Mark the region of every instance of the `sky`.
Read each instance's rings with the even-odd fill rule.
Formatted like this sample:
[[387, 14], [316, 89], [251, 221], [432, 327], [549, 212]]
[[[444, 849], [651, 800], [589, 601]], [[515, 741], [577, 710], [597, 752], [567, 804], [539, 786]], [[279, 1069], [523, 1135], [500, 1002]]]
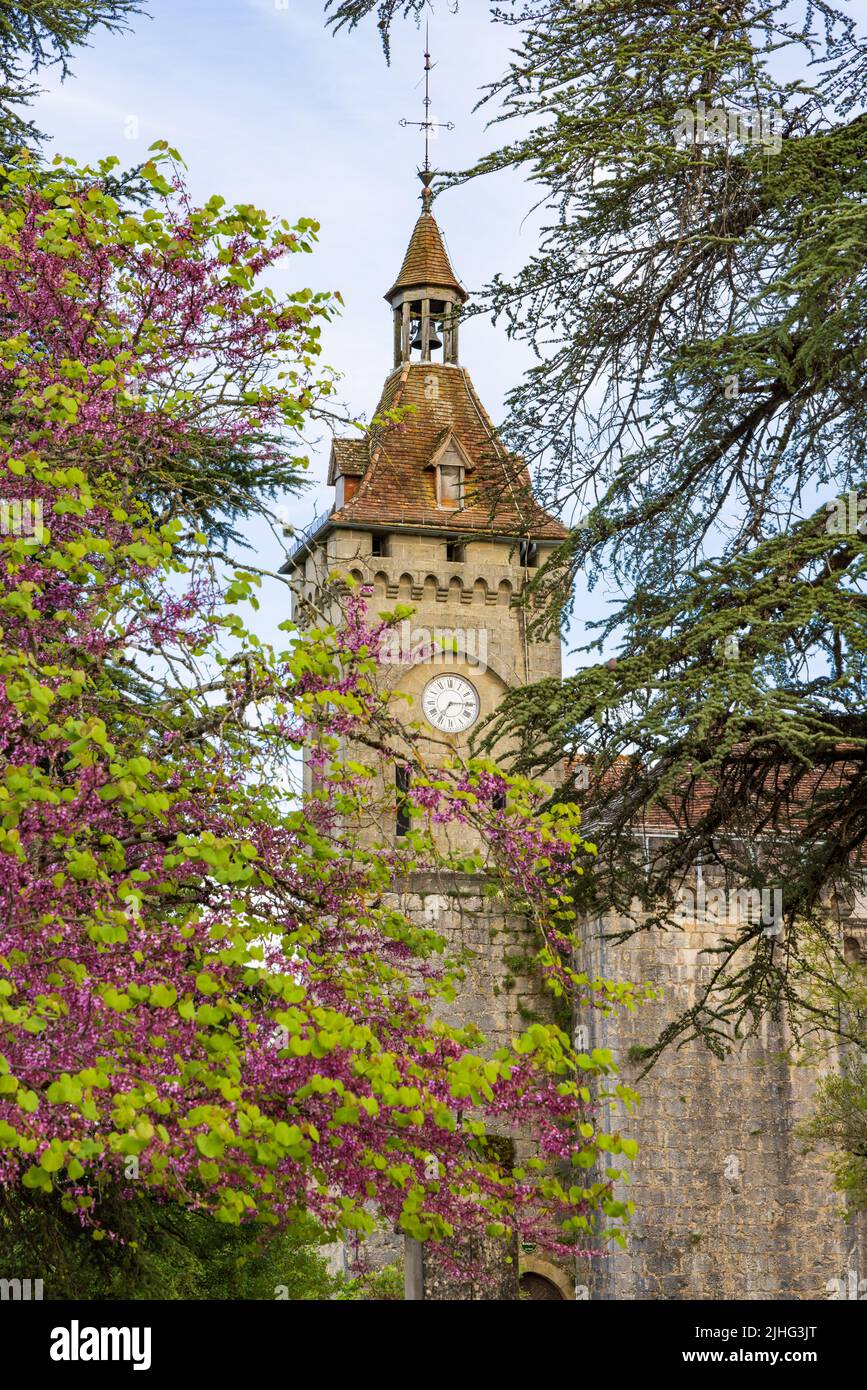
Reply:
[[[292, 222], [305, 215], [322, 223], [315, 255], [287, 260], [286, 288], [295, 290], [302, 272], [313, 288], [340, 290], [346, 310], [323, 334], [323, 358], [342, 375], [340, 394], [356, 418], [370, 418], [391, 365], [392, 321], [382, 295], [395, 278], [420, 207], [416, 170], [423, 157], [422, 136], [399, 121], [422, 119], [424, 34], [410, 22], [395, 26], [390, 67], [385, 64], [375, 24], [334, 36], [325, 26], [322, 0], [148, 0], [149, 17], [133, 18], [131, 34], [94, 34], [90, 47], [75, 51], [71, 76], [61, 83], [56, 69], [41, 75], [45, 93], [32, 108], [36, 124], [51, 137], [48, 147], [85, 161], [116, 153], [124, 165], [139, 163], [153, 140], [166, 138], [186, 160], [191, 195], [202, 202], [215, 191], [230, 201], [252, 202]], [[483, 0], [463, 0], [455, 14], [448, 0], [434, 0], [431, 11], [432, 119], [455, 123], [432, 143], [432, 163], [442, 168], [464, 168], [497, 143], [506, 128], [485, 129], [491, 111], [473, 111], [481, 87], [504, 70], [514, 33], [490, 22]], [[480, 287], [495, 274], [516, 272], [536, 248], [540, 220], [533, 188], [509, 171], [445, 192], [434, 206], [455, 270], [469, 291]], [[502, 418], [504, 397], [529, 364], [529, 351], [484, 319], [473, 319], [462, 333], [461, 357], [493, 419]], [[302, 525], [331, 499], [324, 483], [330, 440], [322, 435], [312, 453], [315, 488], [290, 504], [292, 521]], [[262, 567], [277, 567], [282, 559], [277, 542], [264, 528], [253, 537]], [[605, 595], [593, 594], [593, 615], [600, 613]]]

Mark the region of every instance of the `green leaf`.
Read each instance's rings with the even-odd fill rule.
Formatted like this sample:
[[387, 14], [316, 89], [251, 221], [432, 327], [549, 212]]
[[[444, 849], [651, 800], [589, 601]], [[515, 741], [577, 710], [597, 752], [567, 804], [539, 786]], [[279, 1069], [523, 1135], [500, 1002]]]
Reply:
[[43, 1167], [34, 1165], [27, 1169], [23, 1175], [22, 1182], [24, 1187], [34, 1190], [52, 1191], [52, 1181], [48, 1174]]
[[197, 1134], [195, 1143], [198, 1150], [205, 1158], [213, 1159], [221, 1157], [225, 1150], [225, 1144], [219, 1136], [213, 1133]]

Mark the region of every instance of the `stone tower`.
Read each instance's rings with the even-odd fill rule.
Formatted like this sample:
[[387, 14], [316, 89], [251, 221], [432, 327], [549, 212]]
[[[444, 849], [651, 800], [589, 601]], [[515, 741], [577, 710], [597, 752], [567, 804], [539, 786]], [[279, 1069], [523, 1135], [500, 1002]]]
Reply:
[[[439, 737], [462, 749], [473, 726], [493, 710], [507, 688], [561, 674], [560, 640], [529, 641], [519, 601], [525, 586], [553, 548], [567, 531], [534, 500], [525, 466], [506, 451], [459, 357], [459, 318], [466, 295], [452, 268], [425, 187], [423, 211], [416, 222], [399, 275], [385, 296], [393, 315], [394, 360], [374, 414], [374, 426], [366, 438], [333, 440], [327, 483], [336, 490], [333, 508], [296, 548], [285, 566], [299, 600], [329, 571], [340, 570], [373, 587], [373, 610], [395, 600], [413, 604], [412, 630], [453, 635], [454, 659], [448, 664], [451, 685], [442, 690], [430, 666], [441, 667], [442, 658], [416, 664], [398, 660], [393, 682], [409, 695]], [[388, 412], [401, 412], [398, 424], [388, 418]]]
[[[373, 588], [373, 613], [400, 602], [413, 605], [413, 618], [402, 625], [394, 664], [384, 672], [389, 685], [412, 698], [408, 717], [427, 722], [439, 748], [465, 751], [472, 728], [494, 710], [508, 688], [561, 674], [560, 638], [535, 643], [528, 638], [521, 598], [526, 584], [567, 531], [534, 500], [525, 466], [509, 454], [478, 397], [459, 351], [460, 312], [467, 296], [451, 266], [423, 175], [423, 205], [397, 278], [385, 296], [393, 316], [393, 361], [367, 438], [334, 440], [327, 478], [336, 495], [332, 510], [317, 522], [287, 561], [298, 608], [329, 572], [340, 571]], [[432, 923], [467, 963], [467, 980], [448, 1017], [454, 1023], [473, 1021], [495, 1047], [503, 1045], [551, 1007], [537, 981], [515, 964], [528, 956], [529, 928], [521, 917], [504, 914], [482, 896], [482, 882], [473, 874], [450, 874], [448, 882], [415, 873], [399, 901], [403, 910]], [[524, 1251], [520, 1270], [534, 1297], [574, 1297], [573, 1281], [534, 1251]], [[465, 1289], [461, 1297], [517, 1297], [517, 1263], [506, 1268], [498, 1292]], [[449, 1297], [430, 1267], [419, 1278], [414, 1296]], [[418, 661], [413, 654], [422, 647], [428, 653]], [[386, 416], [400, 411], [399, 424]]]

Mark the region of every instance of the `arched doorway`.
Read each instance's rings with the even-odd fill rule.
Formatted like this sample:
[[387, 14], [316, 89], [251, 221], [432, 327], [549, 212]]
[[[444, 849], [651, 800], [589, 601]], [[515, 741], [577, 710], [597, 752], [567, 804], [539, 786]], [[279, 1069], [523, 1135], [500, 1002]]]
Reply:
[[519, 1296], [523, 1299], [559, 1300], [566, 1301], [574, 1300], [576, 1296], [575, 1287], [573, 1281], [566, 1272], [551, 1260], [538, 1254], [524, 1251], [520, 1256], [519, 1269]]
[[553, 1281], [540, 1274], [533, 1272], [526, 1272], [520, 1276], [519, 1286], [522, 1299], [535, 1300], [551, 1300], [564, 1301], [564, 1295]]

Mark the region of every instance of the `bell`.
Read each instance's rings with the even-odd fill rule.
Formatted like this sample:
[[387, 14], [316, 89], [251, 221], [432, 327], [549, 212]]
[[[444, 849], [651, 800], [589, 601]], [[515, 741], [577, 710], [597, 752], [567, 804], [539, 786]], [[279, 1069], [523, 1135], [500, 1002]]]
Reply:
[[[437, 335], [433, 321], [428, 320], [428, 345], [431, 351], [442, 347], [442, 342]], [[411, 344], [411, 349], [424, 349], [424, 344], [422, 330], [422, 320], [418, 320], [416, 332]]]

